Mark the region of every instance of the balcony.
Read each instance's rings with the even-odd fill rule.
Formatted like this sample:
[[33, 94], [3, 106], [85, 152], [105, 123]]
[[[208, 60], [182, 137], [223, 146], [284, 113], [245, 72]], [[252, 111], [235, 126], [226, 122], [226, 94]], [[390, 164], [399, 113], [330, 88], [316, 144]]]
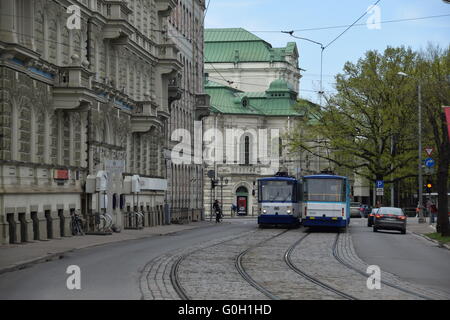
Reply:
[[210, 96], [206, 94], [196, 94], [195, 114], [195, 118], [197, 121], [201, 121], [204, 117], [206, 117], [210, 115]]
[[148, 98], [147, 101], [141, 101], [137, 103], [137, 107], [133, 110], [131, 118], [131, 130], [133, 133], [137, 132], [142, 133], [149, 132], [153, 128], [162, 127], [162, 123], [158, 118], [157, 108]]
[[85, 61], [82, 65], [77, 65], [79, 62], [79, 57], [75, 55], [71, 57], [74, 65], [60, 68], [61, 71], [58, 83], [53, 87], [53, 94], [55, 109], [69, 110], [83, 108], [81, 109], [88, 107], [92, 102], [96, 100], [96, 94], [92, 89], [91, 78], [94, 74], [87, 69], [88, 65]]
[[159, 16], [161, 17], [165, 17], [169, 16], [172, 10], [173, 9], [177, 6], [178, 2], [178, 0], [155, 0], [156, 8]]
[[110, 39], [115, 40], [115, 44], [126, 44], [130, 36], [133, 34], [134, 30], [128, 21], [128, 15], [133, 11], [127, 7], [126, 2], [120, 1], [106, 1], [107, 9], [107, 21], [102, 33], [105, 39]]

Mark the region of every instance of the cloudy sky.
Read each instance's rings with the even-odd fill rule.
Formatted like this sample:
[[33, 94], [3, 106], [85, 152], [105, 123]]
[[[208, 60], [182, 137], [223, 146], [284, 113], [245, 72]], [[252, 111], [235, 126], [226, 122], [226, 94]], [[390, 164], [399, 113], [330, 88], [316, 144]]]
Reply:
[[[327, 45], [347, 28], [343, 27], [318, 30], [304, 30], [327, 27], [348, 26], [360, 17], [377, 0], [323, 0], [319, 1], [303, 0], [210, 0], [205, 22], [206, 28], [216, 28], [241, 27], [251, 31], [276, 47], [285, 46], [288, 41], [297, 41], [300, 53], [300, 67], [304, 70], [301, 85], [300, 97], [318, 101], [316, 92], [319, 88], [320, 68], [320, 46], [306, 41], [297, 40], [279, 31], [300, 30], [293, 33], [297, 36], [307, 38]], [[381, 0], [379, 4], [381, 23], [381, 29], [369, 29], [366, 22], [377, 17], [371, 12], [359, 21], [360, 26], [354, 26], [326, 49], [324, 55], [323, 84], [326, 91], [333, 92], [334, 75], [341, 71], [346, 60], [356, 62], [368, 50], [377, 50], [382, 51], [388, 46], [408, 46], [418, 50], [426, 47], [429, 41], [444, 46], [450, 45], [450, 5], [441, 0]], [[390, 20], [417, 19], [408, 21], [390, 22]], [[440, 16], [426, 19], [417, 18]]]

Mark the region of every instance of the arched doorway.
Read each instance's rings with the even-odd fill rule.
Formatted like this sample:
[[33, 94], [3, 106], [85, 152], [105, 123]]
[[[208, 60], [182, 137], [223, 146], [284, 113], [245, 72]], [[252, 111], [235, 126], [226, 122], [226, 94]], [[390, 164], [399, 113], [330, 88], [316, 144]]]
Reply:
[[246, 187], [242, 186], [236, 190], [236, 194], [237, 214], [240, 215], [244, 216], [248, 215], [249, 202], [248, 196], [249, 198], [248, 190]]

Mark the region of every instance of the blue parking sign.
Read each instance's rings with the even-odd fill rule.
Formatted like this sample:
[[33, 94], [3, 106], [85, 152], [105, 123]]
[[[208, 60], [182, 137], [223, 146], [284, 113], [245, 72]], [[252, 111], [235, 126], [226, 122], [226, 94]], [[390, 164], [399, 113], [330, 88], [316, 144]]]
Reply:
[[382, 180], [377, 180], [376, 183], [376, 188], [384, 188], [384, 181]]

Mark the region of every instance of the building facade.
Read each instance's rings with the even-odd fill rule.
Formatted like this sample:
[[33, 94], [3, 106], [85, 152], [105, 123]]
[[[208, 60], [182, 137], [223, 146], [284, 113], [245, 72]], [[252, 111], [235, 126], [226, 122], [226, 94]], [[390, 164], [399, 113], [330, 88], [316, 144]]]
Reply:
[[271, 44], [242, 28], [227, 28], [223, 29], [205, 29], [205, 69], [211, 80], [234, 88], [246, 92], [264, 92], [275, 79], [284, 79], [297, 94], [299, 92], [299, 88], [301, 76], [299, 66], [299, 54], [297, 46], [295, 42], [289, 42], [285, 47], [277, 48], [273, 48]]
[[209, 114], [209, 98], [204, 92], [203, 84], [204, 72], [203, 57], [204, 47], [204, 20], [205, 2], [197, 0], [181, 0], [168, 18], [168, 36], [177, 48], [179, 48], [178, 59], [183, 64], [179, 80], [178, 99], [171, 104], [171, 116], [169, 120], [169, 130], [171, 134], [170, 154], [175, 146], [183, 150], [183, 158], [188, 160], [181, 162], [173, 161], [172, 157], [168, 157], [167, 167], [168, 187], [167, 197], [171, 207], [172, 219], [176, 221], [192, 218], [196, 220], [200, 219], [203, 211], [203, 199], [202, 195], [203, 185], [203, 169], [201, 154], [195, 155], [194, 150], [196, 145], [201, 147], [201, 132], [194, 132], [195, 122], [200, 123], [205, 116]]
[[[167, 197], [171, 142], [170, 130], [173, 123], [172, 104], [184, 98], [181, 94], [186, 61], [180, 59], [179, 49], [171, 37], [169, 18], [181, 5], [175, 0], [142, 0], [120, 1], [92, 0], [73, 1], [45, 0], [30, 1], [20, 0], [5, 0], [0, 2], [0, 125], [0, 242], [4, 244], [70, 236], [70, 213], [80, 212], [86, 220], [90, 229], [95, 229], [97, 212], [108, 213], [117, 227], [128, 227], [127, 213], [133, 211], [143, 212], [145, 226], [168, 223], [172, 220], [170, 209], [174, 200]], [[197, 17], [204, 6], [201, 1], [195, 1]], [[194, 27], [202, 28], [203, 20]], [[198, 100], [189, 107], [196, 108]], [[189, 24], [184, 19], [181, 25]]]
[[[204, 197], [206, 213], [211, 213], [212, 202], [217, 199], [222, 203], [225, 215], [231, 214], [231, 206], [236, 205], [239, 214], [257, 216], [257, 178], [273, 175], [279, 171], [283, 171], [295, 176], [317, 173], [329, 165], [319, 159], [290, 148], [290, 141], [295, 130], [302, 130], [299, 126], [299, 119], [310, 118], [310, 109], [319, 107], [306, 100], [298, 98], [300, 74], [298, 49], [295, 43], [289, 43], [283, 48], [274, 48], [268, 43], [245, 30], [239, 29], [205, 29], [205, 71], [208, 77], [204, 90], [211, 96], [211, 115], [204, 121], [204, 130], [212, 134], [205, 134], [205, 148], [206, 161]], [[211, 180], [217, 181], [214, 188]], [[226, 134], [233, 131], [234, 135]]]

